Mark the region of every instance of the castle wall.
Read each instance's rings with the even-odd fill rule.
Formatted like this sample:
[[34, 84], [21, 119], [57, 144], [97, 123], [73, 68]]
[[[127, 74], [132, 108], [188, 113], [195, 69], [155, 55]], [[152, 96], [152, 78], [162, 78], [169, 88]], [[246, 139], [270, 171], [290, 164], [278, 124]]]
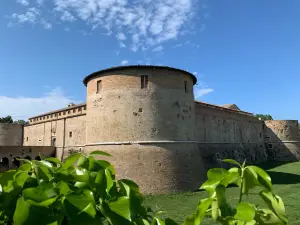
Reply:
[[[193, 190], [199, 188], [199, 178], [204, 174], [203, 165], [197, 146], [194, 141], [195, 137], [194, 129], [195, 125], [194, 121], [195, 113], [194, 109], [193, 82], [192, 76], [185, 73], [163, 69], [156, 69], [141, 68], [137, 69], [129, 69], [105, 73], [100, 76], [96, 75], [87, 82], [87, 100], [86, 145], [85, 149], [87, 153], [95, 149], [107, 151], [114, 153], [113, 161], [119, 176], [134, 179], [142, 188], [143, 192], [148, 193], [168, 192], [172, 190], [177, 191]], [[141, 89], [141, 75], [148, 75], [148, 87]], [[97, 90], [97, 85], [101, 80], [101, 86]], [[152, 182], [156, 179], [160, 179], [157, 184]], [[178, 184], [188, 182], [185, 186]], [[186, 90], [184, 82], [187, 82]], [[192, 154], [196, 157], [188, 157]]]
[[270, 160], [285, 161], [298, 161], [300, 158], [300, 137], [298, 125], [298, 120], [269, 120], [265, 122], [264, 137], [265, 139], [266, 147], [268, 155]]
[[1, 123], [0, 124], [0, 146], [22, 146], [23, 129], [23, 125], [19, 124]]
[[23, 163], [21, 162], [13, 159], [15, 158], [19, 158], [24, 159], [24, 158], [29, 159], [36, 159], [38, 160], [40, 155], [47, 157], [51, 157], [55, 156], [55, 147], [47, 146], [25, 146], [27, 147], [21, 146], [0, 146], [0, 172], [4, 172], [5, 170], [10, 169], [17, 168], [18, 162], [20, 166]]
[[86, 126], [86, 118], [85, 113], [81, 115], [71, 116], [70, 117], [54, 120], [47, 122], [47, 121], [36, 124], [32, 124], [24, 127], [24, 146], [52, 146], [57, 147], [57, 157], [61, 159], [63, 157], [64, 151], [68, 152], [69, 151], [78, 150], [83, 148], [85, 144]]
[[263, 133], [263, 123], [253, 116], [245, 113], [231, 110], [220, 109], [219, 107], [206, 106], [205, 104], [200, 104], [196, 102], [195, 111], [196, 109], [196, 140], [199, 141], [198, 147], [201, 152], [207, 167], [219, 166], [218, 159], [232, 158], [242, 162], [246, 159], [248, 163], [258, 163], [266, 160], [267, 156], [264, 144]]

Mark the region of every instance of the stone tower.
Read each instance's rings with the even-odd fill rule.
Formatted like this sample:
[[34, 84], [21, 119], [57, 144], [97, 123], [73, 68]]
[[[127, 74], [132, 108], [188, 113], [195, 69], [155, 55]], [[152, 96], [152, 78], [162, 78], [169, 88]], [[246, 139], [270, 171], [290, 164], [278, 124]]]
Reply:
[[86, 142], [85, 151], [98, 150], [104, 150], [114, 156], [108, 159], [113, 162], [120, 177], [134, 179], [145, 193], [151, 193], [193, 190], [198, 189], [204, 172], [202, 161], [195, 137], [195, 110], [193, 86], [196, 82], [195, 76], [185, 71], [168, 67], [156, 66], [122, 66], [96, 72], [86, 77], [83, 81], [87, 88]]

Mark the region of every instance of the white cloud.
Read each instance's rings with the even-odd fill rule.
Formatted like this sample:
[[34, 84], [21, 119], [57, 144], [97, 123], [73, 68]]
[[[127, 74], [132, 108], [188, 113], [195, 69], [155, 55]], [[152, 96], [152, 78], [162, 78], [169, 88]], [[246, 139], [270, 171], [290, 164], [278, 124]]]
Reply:
[[122, 48], [126, 48], [126, 45], [122, 42], [120, 42], [120, 47]]
[[194, 87], [194, 93], [195, 99], [199, 100], [202, 96], [206, 95], [214, 91], [212, 88], [208, 88]]
[[127, 39], [132, 43], [127, 43], [133, 51], [151, 49], [156, 46], [161, 45], [165, 42], [171, 40], [176, 40], [187, 28], [193, 17], [196, 10], [196, 4], [197, 0], [139, 0], [141, 1], [133, 0], [49, 0], [49, 5], [55, 5], [51, 8], [44, 11], [43, 15], [50, 12], [54, 12], [51, 16], [55, 17], [58, 16], [61, 21], [74, 21], [75, 18], [84, 22], [91, 30], [100, 29], [102, 33], [106, 33], [108, 35], [115, 34], [116, 38], [121, 42]]
[[158, 52], [163, 50], [163, 46], [159, 46], [155, 47], [152, 51], [154, 52]]
[[18, 14], [14, 13], [11, 17], [13, 21], [9, 23], [9, 27], [11, 27], [15, 24], [39, 24], [43, 26], [45, 30], [46, 29], [50, 29], [52, 28], [52, 24], [42, 18], [41, 17], [41, 11], [38, 9], [34, 7], [31, 7], [30, 9], [29, 7], [25, 13]]
[[71, 13], [67, 11], [63, 11], [62, 15], [61, 16], [61, 20], [63, 21], [67, 21], [71, 22], [76, 20], [76, 19]]
[[129, 63], [129, 61], [127, 60], [122, 60], [121, 63], [121, 65], [125, 65]]
[[44, 0], [36, 0], [37, 4], [39, 5], [43, 5], [44, 4]]
[[127, 39], [125, 35], [123, 35], [125, 34], [121, 32], [116, 35], [116, 36], [118, 40], [123, 41]]
[[27, 0], [17, 0], [17, 4], [18, 3], [24, 6], [28, 6], [29, 5], [29, 1]]
[[30, 117], [40, 114], [45, 113], [52, 110], [57, 110], [57, 109], [66, 107], [68, 103], [72, 102], [76, 104], [82, 103], [70, 97], [65, 95], [61, 88], [55, 88], [49, 92], [45, 93], [40, 97], [16, 97], [0, 96], [0, 117], [11, 115], [14, 120], [22, 119], [26, 120]]

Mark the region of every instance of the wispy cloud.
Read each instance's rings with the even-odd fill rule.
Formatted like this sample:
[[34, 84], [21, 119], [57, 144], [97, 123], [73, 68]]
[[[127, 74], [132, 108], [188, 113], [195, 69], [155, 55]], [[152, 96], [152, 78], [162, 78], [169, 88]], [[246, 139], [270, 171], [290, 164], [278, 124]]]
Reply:
[[[133, 51], [152, 49], [168, 41], [178, 39], [179, 37], [192, 21], [197, 4], [197, 0], [139, 0], [141, 1], [133, 0], [49, 0], [48, 8], [52, 5], [52, 8], [43, 9], [43, 15], [49, 12], [53, 12], [51, 16], [59, 19], [63, 22], [72, 22], [76, 20], [82, 20], [91, 30], [100, 29], [102, 33], [106, 32], [107, 35], [115, 34], [117, 40], [128, 46]], [[43, 0], [35, 0], [42, 4]], [[15, 16], [21, 16], [24, 14], [14, 14]], [[42, 11], [42, 6], [38, 8]], [[20, 1], [29, 1], [27, 0], [17, 0]], [[124, 43], [125, 39], [128, 42]]]
[[71, 97], [67, 96], [61, 88], [55, 88], [45, 93], [39, 97], [27, 97], [23, 96], [14, 98], [15, 97], [4, 96], [0, 96], [0, 117], [10, 115], [16, 120], [21, 119], [27, 120], [30, 117], [53, 110], [65, 107], [68, 103], [72, 102], [76, 104], [77, 103], [81, 103], [80, 101], [76, 100]]
[[121, 65], [125, 65], [129, 63], [129, 61], [127, 60], [122, 60], [121, 63]]
[[191, 72], [197, 77], [197, 81], [198, 80], [196, 85], [194, 85], [194, 95], [196, 100], [199, 100], [204, 96], [208, 94], [213, 92], [214, 90], [214, 89], [208, 86], [203, 80], [204, 80], [204, 76], [203, 75], [198, 73], [199, 72]]
[[28, 8], [24, 13], [18, 14], [16, 13], [12, 14], [11, 19], [12, 17], [12, 22], [9, 23], [9, 26], [12, 26], [16, 24], [22, 25], [23, 24], [38, 24], [42, 25], [45, 29], [50, 29], [52, 28], [52, 24], [41, 17], [41, 12], [38, 8], [32, 7], [30, 8]]
[[163, 50], [163, 45], [162, 47], [161, 45], [156, 47], [151, 51], [155, 52], [159, 52]]
[[17, 0], [17, 4], [18, 3], [24, 6], [28, 6], [29, 5], [29, 1], [27, 0]]

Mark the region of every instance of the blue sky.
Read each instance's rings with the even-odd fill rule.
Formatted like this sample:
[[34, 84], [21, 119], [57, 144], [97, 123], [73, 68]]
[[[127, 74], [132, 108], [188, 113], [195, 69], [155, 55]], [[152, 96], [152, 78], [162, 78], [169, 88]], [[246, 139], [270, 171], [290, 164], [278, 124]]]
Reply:
[[300, 1], [262, 0], [235, 1], [231, 0], [151, 0], [0, 0], [0, 84], [0, 116], [13, 115], [15, 119], [26, 118], [50, 110], [66, 106], [70, 102], [85, 102], [86, 91], [82, 81], [85, 76], [92, 72], [112, 66], [138, 64], [166, 65], [187, 70], [198, 76], [198, 83], [195, 87], [196, 99], [214, 104], [223, 104], [236, 103], [242, 110], [254, 113], [269, 113], [276, 119], [300, 119], [300, 104], [296, 104], [300, 95], [300, 34], [299, 30], [300, 12]]

